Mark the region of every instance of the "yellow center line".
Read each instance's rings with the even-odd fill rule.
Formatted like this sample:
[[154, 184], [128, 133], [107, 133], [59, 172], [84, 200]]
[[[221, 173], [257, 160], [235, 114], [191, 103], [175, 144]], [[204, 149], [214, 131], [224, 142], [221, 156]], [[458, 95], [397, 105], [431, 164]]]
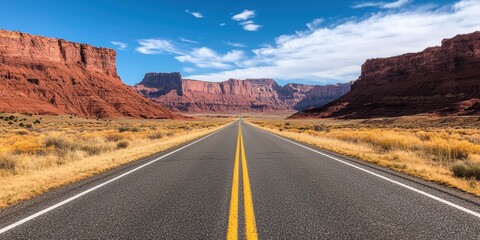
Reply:
[[243, 137], [240, 122], [238, 132], [234, 166], [231, 196], [229, 216], [227, 235], [228, 240], [238, 240], [238, 215], [239, 173], [239, 160], [241, 157], [242, 165], [242, 173], [244, 196], [245, 224], [245, 236], [247, 240], [258, 240], [254, 211], [253, 206], [253, 201], [250, 184], [247, 163], [244, 145], [243, 141]]
[[227, 236], [227, 240], [238, 240], [238, 203], [239, 171], [239, 165], [240, 143], [240, 137], [241, 131], [239, 127], [238, 133], [236, 150], [235, 157], [233, 176], [231, 196], [229, 216]]
[[243, 140], [243, 136], [240, 125], [240, 140], [241, 144], [242, 164], [243, 181], [244, 199], [245, 221], [245, 235], [247, 240], [256, 240], [258, 239], [254, 213], [253, 202], [249, 178], [247, 163], [246, 157]]

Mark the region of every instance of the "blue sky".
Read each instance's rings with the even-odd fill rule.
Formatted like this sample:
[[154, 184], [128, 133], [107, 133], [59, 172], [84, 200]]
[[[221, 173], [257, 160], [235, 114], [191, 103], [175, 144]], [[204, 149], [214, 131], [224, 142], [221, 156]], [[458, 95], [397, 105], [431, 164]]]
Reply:
[[140, 81], [145, 72], [182, 72], [183, 76], [201, 80], [218, 81], [236, 78], [272, 77], [281, 83], [292, 82], [317, 83], [321, 84], [352, 81], [359, 76], [361, 64], [368, 58], [384, 57], [422, 50], [426, 47], [440, 44], [441, 39], [480, 29], [480, 0], [441, 0], [329, 1], [307, 0], [302, 1], [204, 0], [179, 1], [147, 0], [128, 1], [110, 0], [59, 1], [53, 0], [35, 1], [17, 0], [13, 1], [3, 1], [0, 10], [0, 28], [19, 31], [117, 49], [117, 66], [119, 74], [125, 83], [132, 85]]

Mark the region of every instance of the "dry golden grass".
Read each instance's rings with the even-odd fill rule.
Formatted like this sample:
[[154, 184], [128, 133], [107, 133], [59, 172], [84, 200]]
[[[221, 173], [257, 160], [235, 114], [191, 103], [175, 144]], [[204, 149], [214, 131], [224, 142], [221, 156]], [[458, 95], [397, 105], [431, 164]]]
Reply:
[[359, 159], [367, 161], [428, 180], [451, 186], [480, 196], [480, 118], [476, 117], [464, 118], [460, 117], [454, 118], [411, 117], [403, 118], [360, 120], [334, 120], [328, 119], [306, 120], [276, 120], [252, 119], [248, 121], [261, 128], [280, 135]]
[[3, 114], [0, 119], [0, 208], [32, 197], [53, 188], [80, 180], [101, 172], [189, 141], [215, 131], [231, 121], [231, 119], [199, 119], [186, 121], [170, 120], [144, 120], [122, 119], [98, 120], [76, 118], [65, 116], [35, 116]]

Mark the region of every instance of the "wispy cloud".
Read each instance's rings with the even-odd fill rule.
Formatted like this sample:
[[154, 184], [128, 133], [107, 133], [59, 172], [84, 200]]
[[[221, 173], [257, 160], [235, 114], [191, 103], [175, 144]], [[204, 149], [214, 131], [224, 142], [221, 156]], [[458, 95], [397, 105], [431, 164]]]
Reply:
[[255, 11], [246, 9], [243, 12], [236, 14], [232, 17], [233, 20], [238, 21], [244, 21], [255, 17]]
[[222, 26], [226, 26], [226, 23], [220, 23], [219, 26], [224, 27]]
[[243, 28], [244, 30], [249, 31], [258, 31], [262, 26], [257, 24], [252, 20], [255, 16], [255, 11], [246, 9], [243, 12], [236, 14], [233, 16], [232, 15], [232, 20], [239, 22], [239, 23]]
[[[180, 50], [175, 46], [179, 46], [168, 40], [162, 39], [143, 39], [138, 41], [140, 46], [135, 49], [139, 53], [151, 55], [156, 54], [164, 54], [164, 53], [176, 55], [174, 58], [180, 62], [185, 63], [192, 64], [196, 67], [210, 69], [220, 69], [224, 70], [231, 69], [234, 67], [245, 66], [245, 64], [249, 62], [248, 60], [244, 62], [246, 58], [244, 51], [236, 50], [229, 51], [224, 54], [221, 54], [211, 49], [206, 47], [194, 48], [188, 51], [184, 49]], [[195, 68], [185, 66], [184, 70], [189, 73], [195, 71]], [[197, 42], [186, 39], [180, 39], [181, 41], [192, 42]], [[237, 44], [237, 47], [244, 46], [238, 43], [232, 43], [228, 42], [233, 45]]]
[[190, 73], [195, 72], [195, 68], [188, 67], [184, 67], [182, 68], [183, 72]]
[[388, 9], [398, 8], [403, 6], [407, 4], [410, 0], [398, 0], [394, 2], [363, 2], [352, 6], [352, 8], [356, 8], [373, 7], [377, 7], [381, 8]]
[[224, 54], [220, 54], [209, 48], [205, 47], [200, 47], [202, 48], [197, 48], [193, 49], [191, 53], [190, 53], [175, 57], [177, 60], [183, 63], [189, 63], [193, 64], [197, 67], [202, 68], [227, 69], [229, 69], [234, 66], [240, 61], [245, 58], [244, 51], [234, 50], [230, 51]]
[[244, 30], [249, 31], [258, 31], [259, 28], [263, 26], [254, 23], [253, 21], [249, 20], [250, 21], [242, 22], [241, 25], [242, 25]]
[[227, 41], [223, 41], [224, 44], [232, 47], [243, 48], [247, 47], [246, 46], [246, 45], [242, 43], [232, 42]]
[[180, 41], [190, 43], [197, 44], [200, 42], [192, 40], [185, 38], [179, 38]]
[[274, 45], [264, 47], [253, 50], [253, 57], [244, 58], [234, 64], [239, 68], [232, 70], [227, 70], [205, 74], [188, 76], [188, 78], [213, 81], [223, 81], [229, 78], [240, 78], [269, 77], [281, 80], [302, 79], [327, 83], [352, 81], [357, 78], [360, 72], [361, 64], [368, 58], [392, 56], [409, 52], [416, 52], [430, 46], [439, 45], [442, 39], [452, 37], [458, 34], [474, 32], [480, 30], [480, 18], [478, 14], [480, 10], [480, 0], [464, 0], [453, 4], [439, 6], [435, 8], [428, 7], [398, 11], [382, 11], [373, 13], [368, 17], [360, 19], [348, 18], [338, 24], [321, 27], [313, 22], [304, 30], [291, 35], [283, 35], [276, 38]]
[[117, 49], [120, 50], [124, 50], [126, 49], [128, 45], [126, 43], [117, 41], [111, 41], [110, 43], [113, 45], [117, 46]]
[[182, 52], [176, 49], [170, 41], [162, 39], [140, 39], [142, 40], [138, 40], [138, 42], [140, 46], [135, 49], [138, 52], [144, 54], [150, 54], [148, 55], [154, 54], [171, 53], [178, 54], [182, 54]]
[[324, 19], [320, 18], [316, 19], [315, 19], [311, 22], [306, 24], [307, 28], [311, 31], [313, 31], [319, 27], [322, 22], [324, 22]]
[[204, 18], [203, 14], [200, 12], [193, 12], [187, 9], [186, 11], [185, 9], [185, 12], [195, 17], [196, 18]]

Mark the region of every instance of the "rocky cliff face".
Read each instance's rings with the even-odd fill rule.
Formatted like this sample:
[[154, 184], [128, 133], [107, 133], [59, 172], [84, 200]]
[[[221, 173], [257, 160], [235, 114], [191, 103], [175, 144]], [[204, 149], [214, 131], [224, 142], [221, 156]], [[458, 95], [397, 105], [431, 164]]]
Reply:
[[147, 98], [157, 98], [164, 95], [173, 90], [177, 91], [178, 93], [182, 93], [182, 85], [180, 80], [181, 78], [181, 74], [177, 72], [172, 73], [147, 73], [144, 78], [143, 81], [138, 84], [137, 91]]
[[381, 59], [370, 59], [363, 64], [360, 78], [353, 85], [351, 91], [339, 99], [323, 107], [300, 112], [292, 117], [333, 117], [356, 118], [381, 117], [398, 116], [420, 114], [457, 115], [480, 114], [480, 31], [470, 34], [457, 36], [451, 39], [443, 40], [440, 47], [427, 48], [422, 52]]
[[280, 86], [272, 79], [248, 79], [244, 80], [232, 79], [219, 83], [185, 79], [182, 79], [180, 73], [147, 73], [142, 81], [133, 87], [140, 93], [164, 105], [173, 110], [188, 112], [258, 112], [281, 111], [291, 111], [297, 109], [322, 105], [341, 96], [350, 90], [350, 83], [336, 85], [318, 86], [299, 84], [288, 84], [285, 86]]
[[44, 114], [68, 114], [92, 117], [119, 117], [124, 116], [150, 118], [170, 118], [178, 116], [165, 108], [143, 97], [120, 81], [116, 69], [116, 52], [110, 49], [93, 47], [89, 45], [70, 42], [60, 39], [48, 38], [10, 31], [0, 30], [0, 112], [14, 112]]

